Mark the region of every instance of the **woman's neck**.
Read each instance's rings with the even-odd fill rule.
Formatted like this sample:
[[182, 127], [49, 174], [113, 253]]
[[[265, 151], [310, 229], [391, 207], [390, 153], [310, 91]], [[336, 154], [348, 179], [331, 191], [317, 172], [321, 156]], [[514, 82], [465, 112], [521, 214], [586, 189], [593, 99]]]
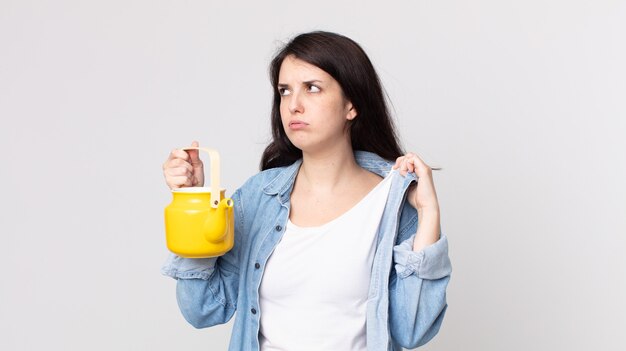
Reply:
[[303, 152], [303, 161], [298, 174], [298, 181], [305, 183], [309, 188], [325, 191], [332, 191], [338, 187], [344, 186], [352, 181], [364, 171], [356, 162], [352, 148], [349, 146], [339, 149], [327, 150], [313, 154]]

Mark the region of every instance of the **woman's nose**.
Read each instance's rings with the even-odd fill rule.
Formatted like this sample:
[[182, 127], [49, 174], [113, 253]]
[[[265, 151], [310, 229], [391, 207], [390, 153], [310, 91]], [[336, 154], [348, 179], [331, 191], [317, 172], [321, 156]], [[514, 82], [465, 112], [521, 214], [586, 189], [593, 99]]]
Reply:
[[289, 109], [290, 113], [294, 114], [297, 113], [303, 113], [304, 111], [301, 99], [299, 93], [293, 92], [289, 100]]

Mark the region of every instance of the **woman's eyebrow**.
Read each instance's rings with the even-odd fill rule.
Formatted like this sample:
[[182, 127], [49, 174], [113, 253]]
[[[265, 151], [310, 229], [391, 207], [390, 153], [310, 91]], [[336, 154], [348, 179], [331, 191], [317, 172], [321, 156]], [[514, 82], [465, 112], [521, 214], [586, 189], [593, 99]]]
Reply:
[[313, 80], [304, 81], [303, 84], [309, 85], [315, 83], [324, 83], [320, 80], [315, 79]]
[[[309, 85], [315, 83], [323, 83], [323, 81], [322, 80], [314, 79], [312, 80], [303, 81], [302, 84], [307, 85]], [[289, 87], [289, 84], [283, 83], [278, 83], [277, 86], [279, 88], [285, 88]]]

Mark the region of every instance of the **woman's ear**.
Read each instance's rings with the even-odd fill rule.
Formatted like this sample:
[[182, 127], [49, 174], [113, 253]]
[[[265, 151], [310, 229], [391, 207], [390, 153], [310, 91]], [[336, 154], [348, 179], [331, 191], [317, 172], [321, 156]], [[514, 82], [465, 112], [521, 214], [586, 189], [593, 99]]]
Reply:
[[355, 118], [356, 118], [357, 114], [356, 108], [349, 102], [347, 106], [349, 110], [348, 111], [346, 118], [351, 121], [352, 120]]

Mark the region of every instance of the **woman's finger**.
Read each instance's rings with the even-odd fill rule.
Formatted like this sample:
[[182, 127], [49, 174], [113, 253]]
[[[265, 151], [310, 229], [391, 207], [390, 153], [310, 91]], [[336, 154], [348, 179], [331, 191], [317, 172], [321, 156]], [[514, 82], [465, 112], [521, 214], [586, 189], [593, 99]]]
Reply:
[[412, 152], [409, 152], [404, 155], [397, 158], [395, 163], [391, 169], [398, 169], [401, 174], [405, 175], [405, 172], [410, 172], [417, 173], [419, 169], [423, 168], [428, 171], [436, 170], [440, 170], [442, 168], [435, 167], [431, 167], [427, 164], [424, 161], [420, 156]]
[[414, 166], [412, 162], [412, 158], [411, 157], [407, 155], [407, 157], [405, 159], [405, 165], [407, 172], [412, 172], [414, 168]]
[[391, 168], [393, 169], [397, 169], [399, 168], [401, 164], [403, 159], [404, 159], [404, 156], [401, 156], [397, 158], [393, 167]]
[[190, 171], [191, 172], [193, 172], [193, 166], [188, 162], [184, 160], [180, 159], [175, 159], [171, 161], [171, 167], [174, 168], [184, 168]]
[[166, 174], [170, 176], [184, 176], [188, 177], [192, 176], [193, 172], [189, 169], [185, 167], [177, 167], [175, 168], [170, 168], [166, 170]]
[[[199, 150], [188, 150], [186, 151], [189, 156], [189, 162], [194, 166], [202, 166], [202, 163], [199, 157]], [[193, 141], [191, 144], [192, 147], [199, 147], [199, 143], [197, 141]]]
[[188, 181], [188, 177], [182, 176], [177, 176], [175, 177], [169, 177], [167, 178], [167, 182], [170, 187], [170, 188], [174, 189], [183, 187]]
[[187, 161], [189, 160], [189, 154], [185, 151], [180, 149], [176, 149], [172, 151], [171, 155], [173, 159], [181, 159]]
[[400, 170], [400, 171], [402, 174], [406, 174], [408, 171], [407, 159], [408, 158], [404, 157], [401, 163]]

